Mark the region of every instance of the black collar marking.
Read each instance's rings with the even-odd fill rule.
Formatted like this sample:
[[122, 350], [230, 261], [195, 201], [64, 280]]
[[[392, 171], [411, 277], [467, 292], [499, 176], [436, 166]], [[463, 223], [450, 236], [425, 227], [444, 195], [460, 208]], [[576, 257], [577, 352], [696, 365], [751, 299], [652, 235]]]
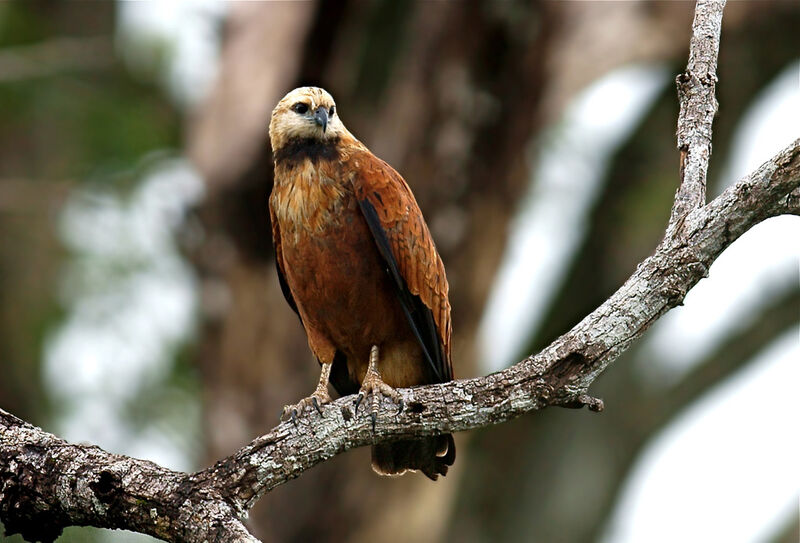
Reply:
[[339, 154], [337, 147], [340, 139], [336, 138], [323, 141], [311, 138], [293, 138], [276, 151], [274, 151], [274, 159], [276, 164], [295, 165], [300, 163], [306, 159], [310, 159], [312, 163], [316, 164], [320, 159], [329, 160], [338, 160]]

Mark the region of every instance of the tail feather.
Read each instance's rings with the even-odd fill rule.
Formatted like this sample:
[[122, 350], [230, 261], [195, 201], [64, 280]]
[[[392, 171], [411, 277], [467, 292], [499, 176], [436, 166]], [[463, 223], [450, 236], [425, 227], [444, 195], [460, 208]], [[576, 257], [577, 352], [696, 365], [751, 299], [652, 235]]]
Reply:
[[399, 476], [410, 470], [419, 470], [432, 480], [436, 480], [439, 475], [446, 475], [449, 467], [455, 462], [455, 444], [451, 434], [412, 440], [406, 440], [374, 445], [372, 449], [372, 467], [377, 474], [388, 476]]

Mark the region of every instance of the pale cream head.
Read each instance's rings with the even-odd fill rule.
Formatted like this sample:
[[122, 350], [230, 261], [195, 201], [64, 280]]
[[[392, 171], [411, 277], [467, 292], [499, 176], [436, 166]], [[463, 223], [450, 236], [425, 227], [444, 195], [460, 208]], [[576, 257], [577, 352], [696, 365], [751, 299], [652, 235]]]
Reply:
[[347, 136], [352, 137], [342, 123], [333, 97], [324, 89], [317, 87], [300, 87], [289, 92], [277, 105], [273, 110], [269, 130], [271, 144], [274, 151], [283, 147], [287, 142], [297, 139], [333, 140]]

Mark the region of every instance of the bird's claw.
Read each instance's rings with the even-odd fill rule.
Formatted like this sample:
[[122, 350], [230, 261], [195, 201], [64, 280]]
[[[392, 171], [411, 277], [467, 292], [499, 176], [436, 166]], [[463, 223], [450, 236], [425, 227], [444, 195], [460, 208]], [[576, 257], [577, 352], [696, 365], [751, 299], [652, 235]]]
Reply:
[[380, 403], [382, 395], [391, 398], [398, 406], [397, 414], [401, 413], [403, 409], [403, 401], [401, 396], [396, 390], [385, 383], [381, 379], [377, 373], [367, 377], [364, 382], [355, 400], [355, 416], [357, 416], [359, 404], [369, 395], [369, 404], [370, 408], [369, 415], [371, 419], [373, 432], [375, 431]]
[[322, 416], [322, 408], [320, 407], [332, 401], [327, 391], [317, 389], [311, 396], [304, 398], [296, 404], [284, 406], [280, 416], [280, 421], [290, 420], [295, 424], [299, 416], [301, 416], [307, 408], [314, 408]]

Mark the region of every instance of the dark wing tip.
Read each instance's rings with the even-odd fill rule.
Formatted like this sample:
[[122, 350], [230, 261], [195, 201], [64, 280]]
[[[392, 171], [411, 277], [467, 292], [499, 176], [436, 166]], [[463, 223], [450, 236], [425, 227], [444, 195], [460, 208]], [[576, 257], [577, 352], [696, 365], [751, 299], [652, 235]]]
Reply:
[[413, 332], [423, 351], [437, 381], [443, 382], [452, 378], [449, 374], [449, 364], [445, 363], [443, 350], [439, 344], [435, 323], [431, 309], [426, 306], [419, 297], [410, 292], [405, 281], [400, 272], [389, 241], [373, 204], [367, 198], [358, 199], [359, 206], [376, 243], [379, 252], [387, 265], [388, 272], [391, 277], [396, 288], [396, 293]]

